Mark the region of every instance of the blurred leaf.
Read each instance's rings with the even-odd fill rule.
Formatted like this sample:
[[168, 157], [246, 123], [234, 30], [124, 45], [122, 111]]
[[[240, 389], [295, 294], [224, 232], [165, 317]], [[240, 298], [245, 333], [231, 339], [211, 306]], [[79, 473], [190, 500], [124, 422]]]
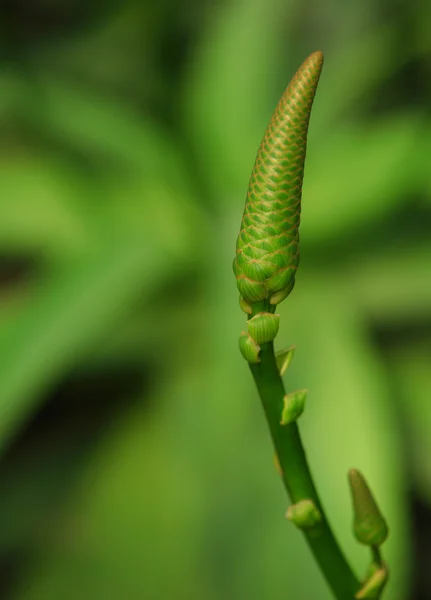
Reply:
[[401, 407], [401, 416], [405, 432], [408, 437], [408, 450], [412, 463], [412, 469], [413, 483], [415, 488], [426, 502], [431, 506], [431, 467], [429, 459], [431, 451], [431, 406], [429, 400], [431, 392], [431, 377], [430, 373], [431, 351], [431, 341], [424, 331], [423, 339], [418, 342], [393, 345], [388, 354], [388, 366], [396, 398]]
[[170, 598], [187, 599], [212, 598], [211, 593], [206, 589], [203, 574], [197, 567], [201, 559], [199, 552], [199, 538], [203, 532], [204, 522], [202, 518], [202, 490], [189, 464], [184, 460], [183, 449], [174, 443], [174, 438], [166, 435], [170, 420], [169, 407], [165, 406], [150, 424], [141, 409], [134, 411], [108, 435], [96, 458], [89, 467], [82, 492], [77, 498], [76, 507], [71, 511], [69, 519], [51, 540], [50, 548], [40, 556], [37, 566], [16, 595], [21, 600], [43, 597], [47, 600], [61, 597], [66, 599], [103, 597], [108, 600], [122, 598]]
[[[197, 198], [193, 188], [176, 187], [170, 177], [173, 173], [167, 173], [165, 178], [134, 173], [126, 177], [119, 177], [101, 186], [100, 194], [104, 201], [103, 209], [106, 217], [105, 229], [108, 239], [119, 227], [131, 235], [142, 236], [144, 241], [148, 231], [158, 237], [158, 244], [175, 253], [194, 254], [194, 259], [204, 264], [205, 256], [205, 239], [209, 225], [207, 217], [195, 202]], [[158, 249], [149, 247], [149, 257]]]
[[173, 361], [182, 366], [185, 358], [183, 351], [183, 340], [188, 339], [189, 352], [192, 352], [203, 323], [202, 306], [192, 299], [186, 306], [179, 306], [172, 303], [170, 307], [163, 304], [155, 305], [152, 301], [139, 311], [134, 311], [126, 315], [123, 322], [116, 323], [112, 329], [108, 328], [105, 332], [103, 342], [87, 357], [86, 365], [97, 365], [116, 364], [120, 362], [141, 363], [145, 357], [154, 362], [169, 363]]
[[2, 182], [2, 192], [5, 199], [0, 209], [0, 248], [4, 251], [37, 252], [50, 258], [69, 257], [90, 249], [94, 245], [92, 223], [84, 220], [76, 201], [77, 197], [81, 198], [86, 193], [74, 178], [57, 164], [35, 157], [27, 157], [19, 160], [0, 162], [0, 178]]
[[[335, 31], [335, 35], [328, 38], [327, 43], [328, 48], [323, 48], [325, 55], [325, 62], [323, 74], [321, 78], [315, 103], [313, 107], [313, 125], [311, 129], [311, 139], [321, 131], [322, 135], [335, 126], [337, 120], [345, 119], [346, 114], [353, 115], [360, 113], [363, 109], [363, 105], [368, 103], [372, 97], [372, 93], [386, 80], [403, 65], [394, 60], [394, 50], [397, 38], [396, 21], [383, 25], [374, 25], [360, 35], [352, 36], [348, 39], [344, 39], [341, 46], [339, 38], [345, 34], [341, 31]], [[407, 57], [403, 56], [403, 62]]]
[[103, 3], [103, 11], [98, 4], [89, 4], [82, 0], [66, 0], [60, 5], [54, 0], [16, 0], [11, 3], [4, 3], [2, 7], [1, 38], [6, 47], [1, 50], [12, 52], [14, 58], [20, 58], [28, 53], [34, 52], [38, 45], [71, 35], [79, 35], [83, 29], [94, 26], [94, 24], [105, 18], [115, 10], [119, 4], [118, 0], [108, 0]]
[[[4, 358], [0, 364], [0, 445], [4, 445], [23, 420], [29, 417], [42, 393], [65, 370], [71, 367], [95, 343], [106, 327], [117, 319], [135, 302], [142, 289], [144, 281], [148, 291], [166, 275], [167, 271], [182, 255], [172, 256], [158, 241], [156, 232], [152, 233], [148, 230], [145, 242], [136, 236], [111, 238], [111, 243], [95, 253], [55, 271], [47, 282], [43, 285], [26, 310], [8, 326], [0, 340], [0, 352]], [[148, 261], [150, 247], [152, 251]]]
[[288, 25], [294, 11], [294, 4], [273, 0], [235, 0], [220, 5], [215, 13], [211, 10], [203, 37], [196, 51], [197, 56], [191, 64], [184, 90], [184, 106], [185, 124], [194, 141], [196, 163], [203, 169], [212, 192], [220, 202], [228, 202], [231, 195], [241, 184], [244, 192], [257, 148], [271, 114], [271, 102], [276, 100], [274, 93], [277, 58], [282, 52], [286, 33], [285, 21]]
[[358, 304], [375, 323], [384, 326], [424, 321], [428, 319], [431, 303], [431, 281], [429, 275], [431, 260], [431, 249], [428, 242], [405, 244], [397, 243], [394, 239], [394, 245], [384, 249], [367, 258], [360, 254], [356, 260], [350, 262], [348, 268], [336, 275], [339, 286], [344, 286], [353, 293]]
[[307, 161], [303, 195], [302, 222], [302, 234], [304, 242], [315, 242], [332, 238], [345, 233], [348, 228], [361, 228], [366, 224], [380, 219], [405, 201], [406, 195], [414, 193], [421, 183], [417, 176], [416, 157], [417, 141], [420, 135], [421, 117], [413, 115], [401, 114], [368, 127], [357, 125], [335, 131], [325, 141], [325, 149], [310, 148]]
[[181, 148], [175, 145], [168, 132], [147, 116], [140, 116], [133, 107], [124, 102], [119, 102], [77, 84], [71, 85], [66, 79], [62, 80], [40, 74], [28, 90], [23, 84], [23, 93], [25, 100], [21, 99], [17, 112], [23, 121], [52, 141], [61, 144], [63, 151], [74, 150], [91, 165], [100, 163], [102, 174], [110, 181], [115, 181], [119, 174], [128, 175], [136, 170], [144, 177], [165, 182], [166, 186], [180, 194], [190, 195], [190, 201], [194, 198], [190, 192], [193, 188]]
[[[41, 47], [32, 65], [38, 70], [49, 71], [60, 75], [63, 79], [67, 77], [70, 82], [83, 80], [94, 88], [108, 85], [117, 92], [136, 87], [153, 90], [155, 71], [154, 57], [162, 31], [162, 18], [165, 17], [166, 1], [151, 5], [144, 3], [129, 2], [119, 3], [116, 10], [96, 28], [79, 31], [81, 35], [71, 38], [56, 40], [55, 54], [50, 46]], [[149, 81], [152, 85], [148, 86]]]

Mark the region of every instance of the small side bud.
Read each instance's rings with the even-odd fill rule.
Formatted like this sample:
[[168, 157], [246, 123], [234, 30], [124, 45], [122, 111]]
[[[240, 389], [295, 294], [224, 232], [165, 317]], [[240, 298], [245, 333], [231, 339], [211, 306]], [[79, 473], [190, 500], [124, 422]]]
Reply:
[[293, 278], [291, 282], [284, 289], [274, 292], [270, 297], [270, 304], [272, 305], [276, 305], [280, 303], [285, 299], [286, 299], [293, 289], [295, 283], [295, 279]]
[[239, 302], [241, 310], [247, 314], [252, 314], [252, 306], [241, 296], [240, 295]]
[[260, 350], [260, 346], [256, 342], [248, 333], [242, 332], [239, 339], [239, 347], [241, 352], [243, 356], [248, 362], [252, 364], [256, 364], [260, 362], [259, 355]]
[[292, 423], [298, 419], [302, 414], [304, 410], [307, 394], [307, 390], [299, 390], [285, 395], [283, 400], [284, 404], [281, 419], [281, 425], [288, 425]]
[[322, 521], [322, 516], [319, 510], [316, 506], [313, 501], [309, 499], [305, 499], [300, 501], [297, 503], [290, 506], [287, 511], [286, 518], [291, 521], [300, 529], [312, 529]]
[[289, 367], [294, 355], [295, 351], [295, 347], [293, 346], [289, 348], [276, 353], [276, 362], [280, 376], [283, 376]]
[[265, 312], [261, 312], [247, 321], [249, 335], [259, 344], [270, 342], [275, 339], [279, 329], [279, 315]]
[[388, 533], [388, 526], [380, 511], [374, 498], [362, 474], [357, 469], [351, 469], [348, 474], [353, 504], [354, 516], [353, 529], [355, 537], [360, 543], [371, 546], [380, 546], [387, 539]]
[[355, 598], [359, 600], [362, 599], [370, 599], [377, 600], [379, 599], [386, 584], [388, 580], [388, 571], [385, 567], [375, 570], [374, 572], [366, 581], [360, 590], [356, 593]]

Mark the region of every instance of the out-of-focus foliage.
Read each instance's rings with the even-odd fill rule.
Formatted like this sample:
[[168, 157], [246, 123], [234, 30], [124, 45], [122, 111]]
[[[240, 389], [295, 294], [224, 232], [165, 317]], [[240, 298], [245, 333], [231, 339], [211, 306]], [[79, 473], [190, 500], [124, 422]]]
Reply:
[[424, 2], [397, 3], [257, 0], [126, 2], [90, 3], [22, 0], [0, 4], [0, 449], [0, 592], [9, 600], [115, 600], [120, 598], [210, 600], [331, 599], [301, 535], [282, 517], [288, 502], [272, 464], [271, 445], [252, 380], [236, 345], [245, 318], [239, 309], [231, 264], [249, 176], [258, 144], [272, 111], [291, 75], [310, 51], [323, 49], [326, 61], [312, 116], [303, 200], [302, 259], [295, 291], [281, 307], [280, 345], [297, 344], [295, 360], [285, 379], [289, 389], [308, 387], [309, 403], [301, 422], [311, 465], [335, 531], [358, 574], [366, 570], [368, 555], [353, 539], [346, 472], [354, 466], [366, 474], [392, 529], [384, 551], [392, 570], [385, 600], [413, 599], [412, 573], [420, 562], [412, 543], [411, 492], [431, 508], [431, 409], [428, 399], [431, 389], [431, 178], [429, 160], [431, 145], [431, 67], [430, 8]]

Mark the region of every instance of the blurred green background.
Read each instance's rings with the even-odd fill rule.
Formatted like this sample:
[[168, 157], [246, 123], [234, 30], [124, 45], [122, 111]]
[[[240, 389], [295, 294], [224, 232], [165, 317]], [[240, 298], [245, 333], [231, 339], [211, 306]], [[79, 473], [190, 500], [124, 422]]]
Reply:
[[353, 540], [346, 471], [353, 466], [365, 472], [391, 525], [391, 536], [384, 548], [392, 573], [385, 600], [430, 599], [431, 505], [431, 35], [431, 3], [411, 2], [260, 0], [149, 1], [1, 0], [0, 13], [0, 597], [9, 600], [117, 600], [121, 599], [230, 600], [330, 600], [331, 596], [300, 534], [283, 518], [288, 502], [273, 465], [271, 443], [251, 377], [236, 345], [244, 325], [231, 266], [248, 181], [258, 144], [280, 95], [303, 59], [316, 48], [325, 51], [325, 65], [311, 120], [301, 227], [301, 264], [294, 293], [282, 306], [278, 347], [295, 344], [298, 351], [286, 378], [287, 389], [309, 388], [308, 407], [301, 424], [310, 462], [335, 531], [358, 574], [366, 571], [368, 552]]

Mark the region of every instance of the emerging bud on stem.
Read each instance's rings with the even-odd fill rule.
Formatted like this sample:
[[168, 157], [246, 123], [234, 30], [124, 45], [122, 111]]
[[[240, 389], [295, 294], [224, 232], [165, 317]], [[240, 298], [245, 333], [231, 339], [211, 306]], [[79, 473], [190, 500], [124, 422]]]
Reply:
[[322, 515], [312, 500], [308, 499], [304, 499], [295, 504], [291, 505], [288, 509], [286, 514], [286, 518], [294, 523], [299, 529], [312, 529], [322, 521]]
[[294, 355], [295, 351], [295, 347], [293, 346], [291, 347], [276, 353], [276, 362], [279, 372], [280, 376], [282, 377], [289, 367]]
[[259, 344], [270, 342], [275, 339], [279, 329], [279, 315], [262, 312], [248, 320], [247, 325], [250, 336]]
[[240, 336], [239, 343], [240, 350], [244, 358], [251, 364], [256, 364], [260, 362], [259, 355], [260, 350], [260, 346], [256, 342], [248, 333], [242, 332]]
[[307, 390], [299, 390], [285, 395], [283, 400], [284, 404], [281, 419], [281, 425], [288, 425], [296, 421], [302, 414], [304, 410], [307, 394]]
[[348, 475], [353, 503], [354, 515], [353, 529], [355, 536], [360, 543], [371, 546], [380, 546], [387, 539], [388, 533], [388, 527], [366, 482], [362, 474], [357, 469], [351, 469]]

